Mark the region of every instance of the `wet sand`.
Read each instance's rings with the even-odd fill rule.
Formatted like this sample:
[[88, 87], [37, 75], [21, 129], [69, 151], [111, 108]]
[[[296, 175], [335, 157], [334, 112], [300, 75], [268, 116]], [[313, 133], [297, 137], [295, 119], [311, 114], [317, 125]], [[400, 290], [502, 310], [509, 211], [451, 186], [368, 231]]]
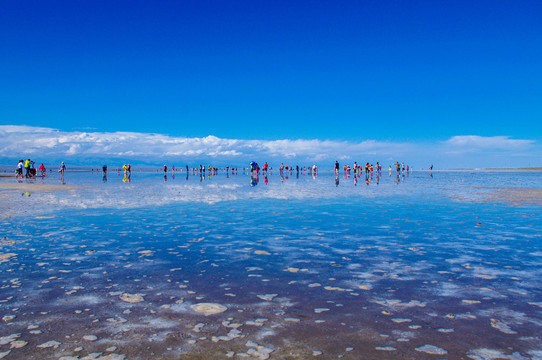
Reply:
[[73, 185], [51, 184], [40, 184], [32, 182], [24, 182], [16, 183], [0, 182], [0, 191], [5, 190], [16, 190], [38, 192], [43, 192], [62, 191], [82, 189], [84, 187]]
[[462, 201], [484, 203], [496, 202], [508, 204], [509, 206], [542, 205], [542, 189], [537, 188], [505, 187], [479, 187], [471, 187], [474, 191], [467, 194], [455, 192], [455, 191], [449, 195], [451, 199]]
[[542, 205], [542, 189], [524, 188], [489, 188], [493, 193], [486, 196], [484, 198], [485, 201], [501, 201], [510, 203], [515, 205], [530, 204], [538, 205]]

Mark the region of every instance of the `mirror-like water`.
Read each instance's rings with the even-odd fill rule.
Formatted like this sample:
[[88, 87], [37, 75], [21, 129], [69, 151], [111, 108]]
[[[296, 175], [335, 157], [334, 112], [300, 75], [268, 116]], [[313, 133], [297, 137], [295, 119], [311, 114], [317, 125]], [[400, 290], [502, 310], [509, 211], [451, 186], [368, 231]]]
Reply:
[[542, 326], [541, 173], [531, 172], [417, 172], [404, 176], [388, 175], [366, 179], [326, 173], [316, 176], [277, 173], [256, 179], [244, 174], [205, 177], [154, 173], [133, 172], [129, 180], [112, 171], [105, 182], [100, 173], [67, 173], [62, 182], [57, 174], [43, 179], [19, 182], [11, 178], [0, 178], [1, 239], [0, 248], [0, 358], [129, 359], [219, 359], [230, 358], [280, 359], [311, 358], [332, 359], [419, 358], [442, 359], [542, 359]]

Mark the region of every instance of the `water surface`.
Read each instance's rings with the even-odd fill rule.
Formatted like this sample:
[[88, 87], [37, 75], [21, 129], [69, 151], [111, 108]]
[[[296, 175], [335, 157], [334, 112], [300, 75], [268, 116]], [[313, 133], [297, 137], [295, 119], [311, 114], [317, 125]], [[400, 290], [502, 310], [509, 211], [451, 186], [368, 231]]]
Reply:
[[[66, 173], [62, 182], [56, 173], [44, 179], [23, 181], [20, 189], [5, 184], [17, 184], [14, 179], [0, 179], [1, 228], [0, 261], [0, 355], [8, 359], [50, 358], [171, 359], [269, 358], [274, 359], [396, 359], [542, 359], [542, 320], [541, 180], [538, 172], [416, 172], [405, 176], [387, 175], [365, 179], [324, 173], [317, 176], [276, 173], [256, 180], [245, 174], [202, 177], [180, 173], [165, 179], [161, 173], [133, 172], [129, 180], [112, 171], [105, 182], [100, 173]], [[44, 185], [61, 185], [59, 190]]]

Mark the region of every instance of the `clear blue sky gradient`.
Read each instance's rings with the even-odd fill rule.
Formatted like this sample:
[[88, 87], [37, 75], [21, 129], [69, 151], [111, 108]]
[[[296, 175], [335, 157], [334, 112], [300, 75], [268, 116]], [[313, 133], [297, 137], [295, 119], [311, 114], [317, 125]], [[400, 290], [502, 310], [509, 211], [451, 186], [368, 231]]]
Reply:
[[537, 140], [542, 136], [542, 1], [204, 1], [33, 1], [5, 0], [0, 3], [0, 70], [0, 123], [52, 127], [66, 130], [129, 131], [162, 133], [174, 136], [205, 136], [211, 134], [221, 137], [248, 139], [310, 138], [355, 141], [367, 139], [403, 141], [445, 140], [455, 135], [507, 136]]

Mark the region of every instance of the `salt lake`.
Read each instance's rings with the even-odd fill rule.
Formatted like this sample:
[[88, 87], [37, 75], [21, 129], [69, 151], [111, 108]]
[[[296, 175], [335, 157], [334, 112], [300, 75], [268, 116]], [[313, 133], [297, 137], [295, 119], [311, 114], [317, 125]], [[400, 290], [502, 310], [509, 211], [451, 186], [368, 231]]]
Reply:
[[323, 172], [317, 176], [292, 172], [252, 178], [249, 174], [220, 171], [217, 175], [202, 177], [182, 172], [164, 177], [163, 173], [134, 171], [129, 179], [111, 171], [105, 180], [99, 172], [67, 172], [62, 182], [56, 173], [38, 180], [0, 179], [0, 318], [0, 358], [11, 359], [371, 359], [542, 359], [542, 177], [540, 172], [462, 171], [414, 172], [405, 176], [385, 173], [368, 179]]

